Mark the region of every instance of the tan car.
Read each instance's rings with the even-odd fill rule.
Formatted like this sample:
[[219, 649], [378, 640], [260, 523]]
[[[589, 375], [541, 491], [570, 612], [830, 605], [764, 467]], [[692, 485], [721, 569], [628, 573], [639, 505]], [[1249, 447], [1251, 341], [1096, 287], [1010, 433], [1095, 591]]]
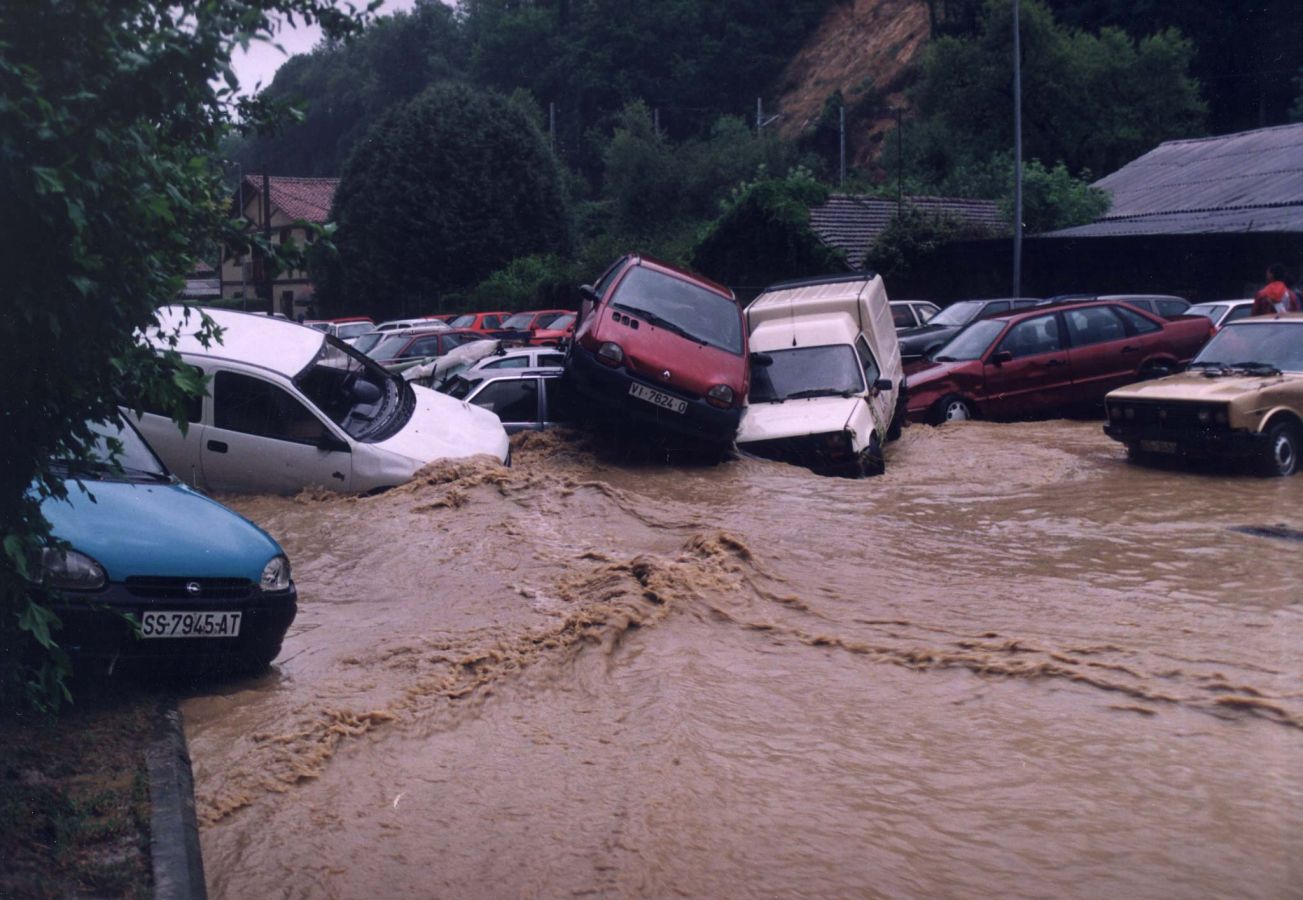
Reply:
[[1303, 313], [1247, 318], [1227, 325], [1212, 339], [1181, 374], [1116, 389], [1106, 396], [1107, 435], [1125, 444], [1131, 458], [1171, 456], [1199, 456], [1245, 460], [1265, 476], [1291, 475], [1299, 468], [1299, 455], [1303, 450]]

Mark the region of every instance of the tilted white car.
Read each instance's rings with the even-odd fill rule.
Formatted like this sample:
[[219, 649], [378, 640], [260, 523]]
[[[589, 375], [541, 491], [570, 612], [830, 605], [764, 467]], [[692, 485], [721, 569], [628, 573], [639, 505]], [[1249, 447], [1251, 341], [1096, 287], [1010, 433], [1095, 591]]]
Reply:
[[[170, 470], [185, 481], [210, 491], [292, 493], [314, 485], [341, 492], [366, 492], [401, 484], [429, 461], [486, 454], [504, 462], [508, 455], [508, 438], [499, 420], [490, 412], [419, 386], [408, 384], [336, 338], [294, 323], [226, 310], [204, 310], [222, 329], [221, 342], [204, 348], [197, 338], [199, 312], [171, 306], [158, 311], [164, 333], [180, 325], [181, 336], [176, 351], [208, 378], [208, 395], [191, 405], [189, 427], [185, 434], [160, 410], [145, 410], [139, 420], [141, 430]], [[152, 336], [149, 343], [161, 350], [167, 345]]]
[[894, 322], [882, 279], [878, 275], [860, 274], [783, 283], [765, 290], [744, 311], [750, 335], [752, 374], [749, 396], [737, 439], [739, 449], [756, 455], [805, 466], [821, 474], [854, 476], [879, 474], [884, 470], [883, 446], [898, 436], [904, 421], [905, 386]]

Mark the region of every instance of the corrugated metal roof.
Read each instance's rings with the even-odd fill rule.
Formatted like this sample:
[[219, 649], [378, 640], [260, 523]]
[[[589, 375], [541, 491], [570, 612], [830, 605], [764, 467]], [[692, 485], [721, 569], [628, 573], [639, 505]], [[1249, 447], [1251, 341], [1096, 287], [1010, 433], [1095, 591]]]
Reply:
[[1113, 202], [1109, 212], [1095, 223], [1050, 233], [1045, 237], [1082, 237], [1139, 234], [1190, 234], [1244, 232], [1303, 232], [1303, 123], [1201, 139], [1167, 142], [1094, 184], [1112, 194]]
[[[848, 264], [854, 269], [860, 269], [869, 247], [898, 211], [897, 201], [858, 195], [832, 194], [824, 205], [811, 209], [811, 227], [826, 245], [845, 251]], [[915, 196], [905, 198], [904, 202], [927, 213], [951, 215], [963, 221], [995, 229], [1006, 228], [995, 201], [952, 198]]]

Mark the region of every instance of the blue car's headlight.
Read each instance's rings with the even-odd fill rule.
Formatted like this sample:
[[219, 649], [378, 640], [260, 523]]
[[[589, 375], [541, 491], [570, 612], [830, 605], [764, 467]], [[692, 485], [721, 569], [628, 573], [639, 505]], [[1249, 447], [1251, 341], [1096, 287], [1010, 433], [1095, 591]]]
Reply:
[[288, 559], [283, 556], [276, 556], [267, 563], [261, 575], [260, 584], [261, 589], [266, 592], [286, 591], [289, 587], [291, 582], [291, 568]]
[[97, 590], [105, 586], [106, 578], [103, 568], [92, 558], [75, 550], [63, 550], [52, 548], [46, 548], [41, 552], [37, 569], [31, 573], [35, 580], [58, 589], [86, 591]]

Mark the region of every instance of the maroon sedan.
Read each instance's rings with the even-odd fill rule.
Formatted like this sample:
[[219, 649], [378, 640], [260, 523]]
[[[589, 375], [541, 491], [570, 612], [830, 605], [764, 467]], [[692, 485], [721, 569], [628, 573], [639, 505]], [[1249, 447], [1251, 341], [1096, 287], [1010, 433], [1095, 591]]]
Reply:
[[942, 422], [979, 417], [1005, 419], [1046, 413], [1065, 407], [1098, 403], [1111, 389], [1139, 380], [1168, 373], [1187, 363], [1208, 339], [1212, 329], [1206, 317], [1184, 317], [1169, 321], [1120, 302], [1090, 301], [1022, 311], [972, 323], [936, 353], [930, 361], [906, 366], [909, 389], [908, 417], [911, 421]]

